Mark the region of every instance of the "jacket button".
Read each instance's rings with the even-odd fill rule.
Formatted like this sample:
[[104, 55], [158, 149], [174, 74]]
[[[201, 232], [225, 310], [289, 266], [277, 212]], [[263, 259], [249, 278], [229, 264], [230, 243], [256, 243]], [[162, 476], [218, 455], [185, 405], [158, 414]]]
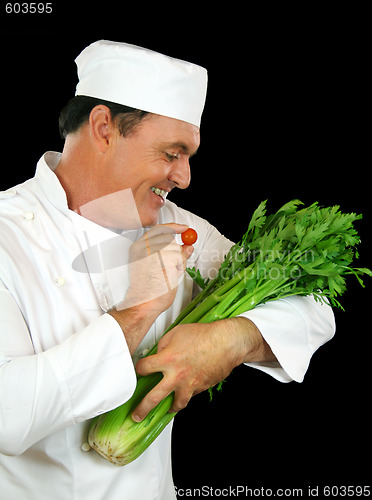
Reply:
[[150, 349], [144, 349], [141, 354], [142, 357], [145, 357], [150, 351]]
[[26, 214], [25, 212], [24, 218], [29, 221], [32, 221], [33, 220], [35, 216], [33, 212], [27, 212]]
[[56, 283], [58, 287], [63, 287], [65, 284], [65, 279], [63, 277], [59, 277], [58, 279], [57, 277]]

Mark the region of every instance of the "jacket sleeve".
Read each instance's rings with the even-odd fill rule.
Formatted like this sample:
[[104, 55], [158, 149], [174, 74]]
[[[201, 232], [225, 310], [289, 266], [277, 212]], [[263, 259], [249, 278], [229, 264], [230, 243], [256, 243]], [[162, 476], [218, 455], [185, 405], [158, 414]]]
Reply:
[[269, 374], [281, 382], [288, 382], [293, 381], [302, 382], [306, 373], [312, 356], [317, 349], [331, 339], [335, 332], [335, 323], [333, 311], [329, 305], [317, 302], [312, 296], [294, 296], [261, 304], [254, 309], [241, 315], [251, 320], [257, 327], [277, 358], [277, 362], [269, 363], [248, 363], [246, 364]]
[[[332, 309], [329, 305], [319, 303], [311, 296], [294, 296], [265, 303], [248, 312], [241, 315], [251, 320], [259, 329], [263, 337], [269, 345], [277, 359], [276, 363], [252, 363], [246, 364], [269, 374], [281, 382], [288, 382], [293, 380], [299, 382], [303, 380], [313, 354], [319, 347], [331, 339], [335, 332], [335, 321]], [[203, 277], [214, 278], [225, 255], [233, 243], [218, 232], [215, 228], [204, 221], [201, 234], [205, 234], [201, 249], [197, 256], [196, 264]]]
[[39, 440], [65, 427], [88, 419], [119, 406], [131, 397], [136, 384], [136, 377], [132, 361], [122, 332], [116, 321], [109, 314], [104, 314], [81, 331], [75, 333], [64, 342], [41, 353], [35, 354], [28, 328], [14, 299], [4, 285], [0, 281], [0, 452], [9, 455], [19, 455]]

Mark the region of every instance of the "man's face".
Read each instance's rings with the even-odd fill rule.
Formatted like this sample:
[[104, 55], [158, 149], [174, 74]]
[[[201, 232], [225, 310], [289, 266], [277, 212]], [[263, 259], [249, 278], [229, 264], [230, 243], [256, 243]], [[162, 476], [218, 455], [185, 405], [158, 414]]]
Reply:
[[129, 136], [123, 137], [117, 132], [110, 151], [109, 164], [110, 175], [106, 177], [107, 183], [106, 189], [111, 193], [130, 188], [140, 217], [142, 226], [150, 226], [157, 223], [160, 209], [164, 204], [168, 192], [175, 187], [183, 189], [187, 188], [190, 182], [190, 172], [189, 157], [196, 153], [200, 143], [200, 137], [199, 128], [189, 123], [158, 115], [148, 115]]

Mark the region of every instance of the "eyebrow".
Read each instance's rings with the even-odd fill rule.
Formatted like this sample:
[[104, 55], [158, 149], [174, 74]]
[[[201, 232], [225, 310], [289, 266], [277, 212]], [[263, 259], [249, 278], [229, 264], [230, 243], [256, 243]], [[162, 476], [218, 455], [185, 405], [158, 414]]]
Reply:
[[168, 142], [163, 144], [162, 147], [167, 148], [176, 148], [181, 149], [183, 153], [189, 155], [190, 158], [196, 154], [199, 148], [198, 148], [193, 152], [191, 152], [189, 148], [185, 143], [177, 141], [178, 142]]

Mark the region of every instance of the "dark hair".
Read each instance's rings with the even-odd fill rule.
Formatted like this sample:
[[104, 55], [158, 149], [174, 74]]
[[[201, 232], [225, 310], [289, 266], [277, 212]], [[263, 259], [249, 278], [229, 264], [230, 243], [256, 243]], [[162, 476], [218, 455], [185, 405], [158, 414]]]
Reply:
[[126, 136], [133, 130], [148, 113], [134, 108], [103, 100], [87, 96], [74, 96], [62, 110], [59, 117], [59, 128], [61, 137], [65, 139], [68, 134], [75, 132], [86, 122], [88, 121], [90, 113], [94, 107], [100, 104], [107, 106], [110, 110], [112, 119], [116, 121], [121, 135]]

